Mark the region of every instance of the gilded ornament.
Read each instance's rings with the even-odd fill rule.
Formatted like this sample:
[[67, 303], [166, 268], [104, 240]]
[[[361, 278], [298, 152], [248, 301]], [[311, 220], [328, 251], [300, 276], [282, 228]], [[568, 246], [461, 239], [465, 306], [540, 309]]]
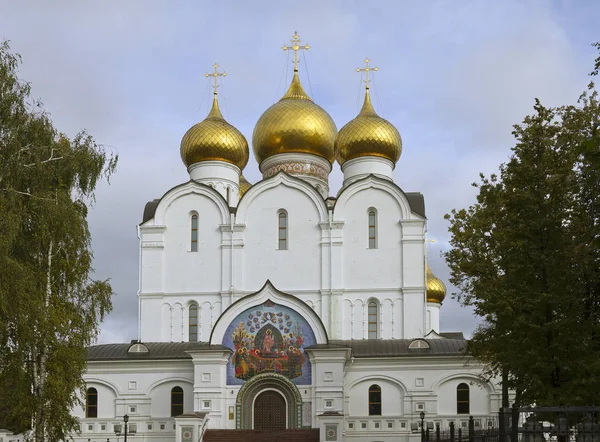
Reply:
[[378, 67], [369, 67], [370, 60], [366, 58], [366, 68], [358, 68], [357, 72], [366, 72], [366, 87], [364, 103], [358, 116], [346, 124], [339, 132], [335, 141], [335, 149], [336, 159], [340, 165], [349, 160], [365, 156], [372, 156], [384, 158], [396, 163], [400, 157], [402, 149], [402, 141], [398, 130], [388, 121], [377, 115], [371, 103], [369, 85], [369, 72], [378, 70]]
[[243, 175], [240, 176], [239, 185], [239, 197], [241, 198], [252, 186]]
[[435, 276], [427, 264], [426, 266], [426, 275], [427, 287], [426, 292], [427, 298], [427, 302], [437, 303], [441, 304], [445, 298], [446, 294], [446, 288], [444, 283], [440, 279]]
[[246, 166], [249, 156], [249, 150], [247, 141], [240, 131], [226, 121], [220, 112], [217, 95], [217, 77], [226, 75], [226, 73], [217, 73], [218, 64], [214, 64], [215, 73], [206, 73], [206, 77], [213, 77], [214, 97], [212, 107], [206, 119], [190, 128], [182, 138], [180, 151], [183, 162], [187, 166], [203, 161], [208, 161], [212, 160], [228, 162], [242, 169]]
[[301, 46], [297, 33], [293, 37], [291, 47], [284, 46], [284, 50], [294, 50], [294, 73], [292, 81], [285, 95], [276, 103], [267, 109], [259, 119], [254, 129], [252, 141], [255, 158], [259, 164], [266, 159], [274, 155], [282, 153], [303, 153], [312, 154], [327, 159], [331, 164], [334, 159], [334, 145], [337, 129], [332, 119], [326, 111], [312, 101], [303, 88], [298, 76], [298, 63], [297, 50], [302, 49], [308, 49], [309, 45]]

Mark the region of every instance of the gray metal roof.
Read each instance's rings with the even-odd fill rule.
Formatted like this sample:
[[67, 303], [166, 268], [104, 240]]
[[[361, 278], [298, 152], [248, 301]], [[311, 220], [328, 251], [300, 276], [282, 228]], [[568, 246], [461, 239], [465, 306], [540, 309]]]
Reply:
[[90, 346], [87, 350], [87, 361], [93, 361], [126, 360], [160, 360], [183, 359], [191, 359], [191, 356], [185, 351], [196, 350], [228, 350], [228, 348], [220, 345], [212, 345], [202, 342], [183, 342], [179, 343], [171, 342], [144, 342], [143, 344], [148, 348], [148, 352], [138, 353], [127, 352], [132, 344], [127, 343], [123, 344], [107, 344]]
[[422, 193], [416, 192], [405, 192], [411, 211], [426, 218], [424, 197]]
[[306, 348], [310, 349], [351, 348], [353, 357], [358, 358], [383, 357], [440, 356], [457, 356], [466, 354], [466, 347], [467, 341], [463, 339], [456, 339], [438, 338], [436, 339], [424, 339], [429, 344], [430, 348], [409, 349], [409, 346], [415, 339], [398, 339], [382, 340], [378, 339], [368, 340], [331, 340], [329, 344], [318, 344]]
[[[322, 349], [345, 348], [351, 349], [352, 356], [358, 358], [383, 357], [440, 356], [454, 356], [465, 355], [467, 341], [463, 338], [461, 333], [449, 333], [454, 339], [443, 338], [425, 339], [431, 348], [408, 349], [414, 339], [372, 340], [330, 340], [329, 344], [317, 344], [306, 348], [318, 350]], [[223, 345], [212, 345], [202, 342], [183, 342], [179, 343], [169, 342], [143, 342], [149, 352], [134, 353], [128, 351], [132, 344], [107, 344], [91, 346], [87, 349], [87, 361], [146, 360], [158, 360], [191, 359], [187, 351], [198, 350], [231, 350]]]

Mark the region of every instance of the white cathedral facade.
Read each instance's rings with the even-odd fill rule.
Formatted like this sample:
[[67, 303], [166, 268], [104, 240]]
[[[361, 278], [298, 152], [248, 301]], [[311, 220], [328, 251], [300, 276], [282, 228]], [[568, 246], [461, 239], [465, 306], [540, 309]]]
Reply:
[[[250, 154], [246, 138], [220, 115], [216, 91], [210, 115], [187, 132], [181, 143], [181, 155], [190, 179], [146, 205], [140, 227], [140, 340], [127, 344], [96, 345], [88, 348], [85, 407], [74, 411], [80, 422], [80, 441], [100, 442], [123, 439], [123, 415], [129, 416], [129, 438], [141, 442], [210, 440], [216, 430], [244, 430], [318, 429], [318, 441], [379, 441], [420, 440], [421, 411], [426, 422], [438, 423], [445, 429], [450, 421], [463, 428], [472, 414], [476, 428], [488, 428], [501, 404], [499, 384], [480, 380], [481, 365], [465, 355], [466, 342], [461, 333], [440, 333], [439, 326], [445, 287], [427, 267], [425, 237], [427, 225], [423, 195], [402, 190], [391, 177], [402, 148], [400, 135], [393, 125], [376, 114], [370, 102], [368, 83], [361, 114], [338, 131], [331, 117], [306, 94], [300, 82], [296, 62], [293, 80], [283, 98], [264, 112], [253, 131], [252, 148], [264, 178], [251, 186], [242, 175]], [[345, 181], [336, 196], [330, 196], [328, 178], [333, 161], [340, 163]]]

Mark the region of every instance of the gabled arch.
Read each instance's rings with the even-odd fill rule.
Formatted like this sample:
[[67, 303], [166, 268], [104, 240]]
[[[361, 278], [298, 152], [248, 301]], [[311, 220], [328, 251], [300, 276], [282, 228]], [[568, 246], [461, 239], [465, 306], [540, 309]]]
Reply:
[[344, 221], [346, 217], [345, 209], [348, 202], [353, 196], [363, 191], [370, 189], [377, 189], [386, 192], [393, 197], [400, 209], [402, 215], [401, 219], [426, 219], [411, 211], [410, 204], [406, 195], [393, 181], [381, 178], [372, 174], [356, 181], [344, 188], [340, 192], [334, 205], [333, 213], [335, 221]]
[[244, 223], [249, 208], [256, 197], [260, 194], [272, 188], [282, 185], [287, 187], [296, 189], [308, 196], [315, 206], [319, 214], [319, 222], [324, 222], [328, 220], [328, 211], [323, 198], [313, 186], [304, 180], [292, 176], [282, 171], [273, 176], [254, 184], [242, 197], [238, 204], [236, 218], [238, 223]]
[[361, 383], [367, 383], [367, 382], [376, 384], [379, 381], [386, 381], [391, 383], [397, 386], [401, 391], [403, 396], [407, 395], [407, 390], [405, 386], [402, 382], [397, 379], [390, 376], [377, 374], [378, 375], [366, 375], [359, 378], [353, 381], [352, 383], [348, 385], [348, 392], [357, 385]]
[[440, 379], [431, 386], [431, 391], [436, 391], [442, 385], [447, 382], [454, 380], [463, 381], [476, 384], [486, 389], [490, 393], [496, 392], [496, 389], [493, 383], [484, 380], [480, 377], [470, 372], [460, 372], [458, 373], [451, 374]]
[[111, 390], [117, 396], [121, 395], [121, 391], [116, 384], [111, 382], [104, 379], [97, 378], [85, 376], [84, 381], [86, 385], [86, 389], [94, 386], [93, 384], [103, 385]]
[[227, 203], [221, 194], [210, 186], [192, 180], [174, 187], [168, 191], [160, 198], [153, 217], [143, 224], [151, 225], [152, 220], [154, 225], [163, 225], [166, 211], [175, 200], [189, 194], [196, 194], [205, 196], [215, 204], [220, 212], [222, 224], [229, 224], [230, 211]]
[[323, 323], [317, 313], [307, 304], [298, 297], [279, 291], [268, 279], [261, 289], [254, 293], [244, 296], [229, 306], [220, 316], [214, 324], [211, 333], [209, 341], [211, 345], [221, 345], [227, 328], [237, 315], [247, 309], [270, 300], [276, 303], [287, 307], [299, 313], [306, 321], [313, 331], [317, 344], [328, 344], [328, 336]]

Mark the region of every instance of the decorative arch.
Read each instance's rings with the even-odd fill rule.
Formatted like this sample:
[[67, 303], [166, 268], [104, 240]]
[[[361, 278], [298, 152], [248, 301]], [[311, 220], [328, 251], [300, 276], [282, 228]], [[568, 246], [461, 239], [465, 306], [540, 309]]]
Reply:
[[424, 218], [414, 214], [411, 210], [408, 200], [404, 192], [395, 184], [392, 181], [378, 177], [373, 174], [352, 183], [348, 186], [342, 189], [334, 205], [333, 213], [335, 221], [344, 221], [346, 216], [345, 207], [348, 201], [355, 195], [363, 191], [370, 189], [376, 189], [384, 191], [393, 197], [400, 209], [402, 215], [401, 219], [424, 219]]
[[104, 379], [89, 377], [85, 376], [84, 381], [87, 388], [92, 387], [94, 386], [91, 384], [95, 384], [102, 385], [110, 389], [116, 395], [114, 396], [118, 396], [122, 393], [121, 392], [117, 385], [111, 382]]
[[189, 194], [195, 194], [204, 196], [213, 202], [217, 207], [221, 215], [221, 220], [222, 224], [229, 224], [229, 218], [230, 214], [228, 205], [223, 196], [218, 191], [207, 185], [192, 180], [188, 182], [177, 186], [171, 189], [164, 194], [159, 201], [152, 219], [154, 219], [154, 225], [163, 225], [165, 213], [173, 202], [179, 198]]
[[188, 378], [180, 377], [171, 377], [169, 378], [165, 378], [158, 380], [150, 385], [148, 388], [148, 396], [152, 393], [154, 389], [164, 384], [169, 383], [173, 383], [173, 382], [181, 384], [188, 384], [188, 385], [193, 387], [193, 381]]
[[488, 393], [492, 393], [496, 392], [496, 389], [492, 383], [485, 381], [480, 377], [475, 374], [467, 372], [461, 372], [457, 373], [451, 374], [440, 379], [431, 386], [431, 388], [434, 392], [438, 390], [440, 386], [450, 381], [454, 380], [466, 382], [472, 382], [486, 389]]
[[279, 291], [268, 279], [261, 289], [254, 293], [244, 296], [229, 306], [220, 316], [214, 324], [211, 333], [209, 341], [211, 345], [221, 345], [227, 329], [238, 314], [252, 307], [263, 303], [269, 300], [294, 310], [303, 317], [311, 328], [315, 336], [316, 344], [326, 344], [329, 342], [326, 330], [321, 319], [313, 309], [298, 297]]
[[288, 406], [287, 413], [288, 429], [296, 429], [302, 427], [302, 398], [297, 386], [284, 376], [274, 373], [257, 375], [245, 383], [239, 391], [236, 398], [236, 429], [253, 429], [253, 403], [255, 398], [262, 392], [269, 389], [275, 390], [283, 395]]
[[380, 381], [386, 381], [392, 383], [398, 387], [401, 391], [403, 396], [407, 396], [407, 390], [403, 383], [397, 379], [390, 376], [384, 375], [366, 375], [357, 379], [348, 386], [348, 391], [352, 390], [355, 386], [361, 383], [372, 383], [376, 384]]
[[324, 222], [328, 220], [328, 211], [323, 198], [319, 192], [312, 185], [301, 179], [292, 176], [282, 171], [271, 177], [263, 180], [253, 185], [241, 198], [238, 205], [236, 218], [238, 223], [244, 223], [246, 218], [247, 212], [255, 198], [260, 194], [272, 188], [282, 185], [296, 189], [308, 196], [315, 206], [319, 214], [319, 222]]

